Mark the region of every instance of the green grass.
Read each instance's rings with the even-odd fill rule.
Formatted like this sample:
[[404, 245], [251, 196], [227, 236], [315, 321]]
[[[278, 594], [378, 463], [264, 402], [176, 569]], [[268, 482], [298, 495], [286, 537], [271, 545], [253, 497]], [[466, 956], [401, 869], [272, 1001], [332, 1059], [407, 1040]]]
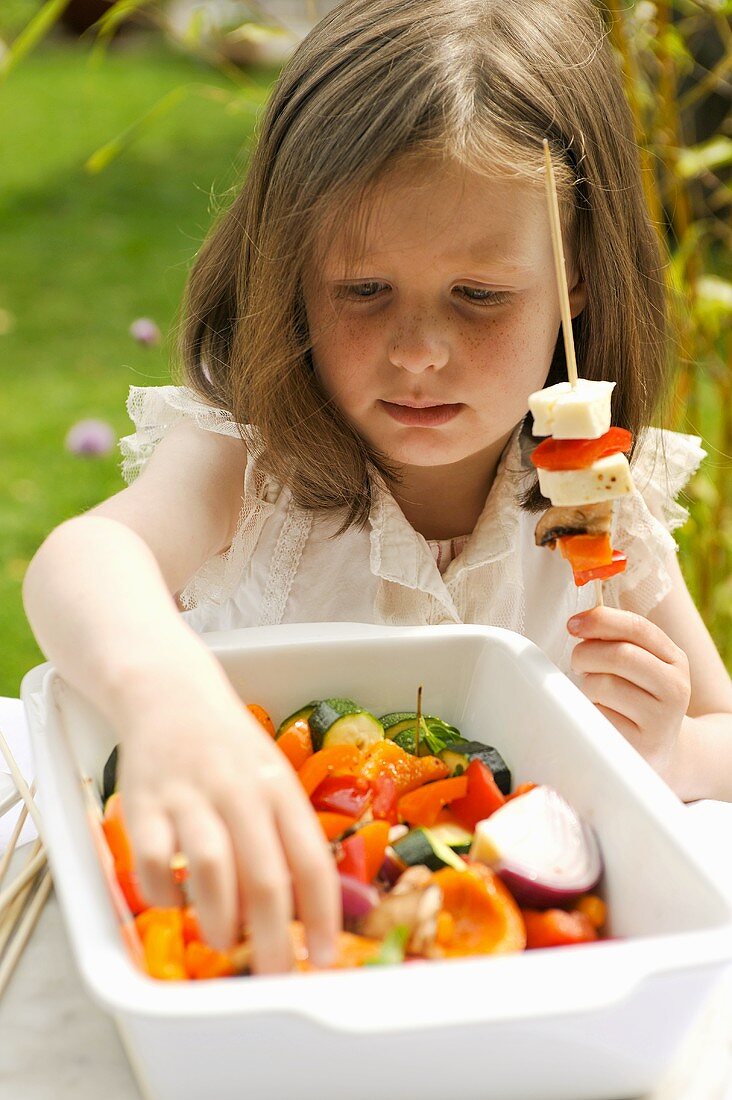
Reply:
[[[0, 343], [0, 421], [2, 425], [0, 493], [0, 695], [17, 694], [22, 674], [42, 659], [21, 609], [21, 582], [28, 562], [49, 530], [123, 487], [117, 453], [98, 459], [75, 458], [64, 450], [65, 433], [76, 420], [91, 417], [108, 420], [119, 436], [131, 430], [124, 406], [129, 386], [167, 383], [171, 340], [156, 348], [139, 347], [128, 334], [129, 324], [139, 316], [153, 317], [165, 335], [173, 323], [190, 261], [209, 227], [216, 203], [241, 175], [254, 113], [230, 115], [219, 104], [192, 97], [145, 132], [100, 175], [90, 176], [83, 167], [90, 154], [147, 112], [169, 90], [187, 81], [227, 85], [196, 62], [170, 52], [158, 40], [144, 37], [112, 50], [100, 67], [89, 67], [89, 47], [70, 40], [48, 43], [26, 59], [0, 88], [0, 127], [3, 149], [0, 268]], [[271, 74], [262, 74], [258, 82], [265, 86]]]

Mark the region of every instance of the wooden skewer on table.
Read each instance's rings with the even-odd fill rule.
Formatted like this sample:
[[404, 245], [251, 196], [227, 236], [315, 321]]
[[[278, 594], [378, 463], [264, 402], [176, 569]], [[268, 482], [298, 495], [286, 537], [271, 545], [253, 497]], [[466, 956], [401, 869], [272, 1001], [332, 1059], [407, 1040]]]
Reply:
[[[546, 168], [545, 183], [556, 279], [562, 323], [562, 328], [569, 381], [573, 389], [577, 386], [578, 378], [566, 265], [562, 236], [558, 197], [552, 159], [548, 140], [544, 138], [543, 144]], [[596, 606], [604, 606], [602, 580], [595, 580]]]
[[38, 829], [39, 834], [24, 868], [11, 884], [0, 893], [0, 998], [5, 989], [44, 906], [52, 885], [50, 872], [46, 865], [46, 857], [42, 837], [42, 823], [34, 798], [34, 785], [29, 790], [5, 738], [0, 730], [0, 748], [23, 801], [23, 806], [10, 838], [8, 847], [0, 863], [0, 884], [4, 880], [28, 814], [32, 817]]

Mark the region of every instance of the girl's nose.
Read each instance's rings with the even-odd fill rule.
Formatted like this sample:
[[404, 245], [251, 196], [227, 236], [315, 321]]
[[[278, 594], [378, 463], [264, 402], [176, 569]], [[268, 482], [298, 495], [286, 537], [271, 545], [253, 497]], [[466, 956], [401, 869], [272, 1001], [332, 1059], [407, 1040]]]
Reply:
[[394, 365], [415, 374], [430, 368], [440, 369], [447, 364], [449, 356], [447, 341], [441, 338], [439, 334], [424, 324], [414, 323], [395, 329], [389, 342], [388, 353], [389, 361]]

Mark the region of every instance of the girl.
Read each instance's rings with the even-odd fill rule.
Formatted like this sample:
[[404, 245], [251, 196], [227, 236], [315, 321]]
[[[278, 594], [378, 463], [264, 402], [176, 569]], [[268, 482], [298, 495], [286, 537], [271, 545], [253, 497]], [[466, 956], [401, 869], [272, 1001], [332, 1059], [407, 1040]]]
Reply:
[[[176, 848], [186, 852], [203, 927], [214, 946], [228, 946], [244, 919], [252, 930], [256, 970], [269, 973], [287, 967], [293, 890], [315, 964], [328, 964], [340, 916], [333, 863], [299, 783], [273, 743], [242, 706], [197, 632], [257, 624], [341, 619], [399, 624], [490, 623], [522, 632], [541, 646], [684, 799], [732, 798], [732, 685], [683, 583], [670, 532], [687, 514], [673, 499], [703, 458], [698, 439], [650, 429], [665, 379], [667, 353], [659, 253], [643, 200], [630, 118], [598, 9], [585, 0], [348, 0], [314, 29], [280, 76], [243, 189], [198, 255], [187, 289], [182, 352], [185, 386], [132, 391], [129, 408], [138, 432], [122, 442], [129, 488], [51, 533], [30, 566], [24, 590], [28, 616], [49, 659], [116, 725], [123, 743], [122, 784], [144, 890], [153, 904], [177, 903], [168, 865]], [[532, 543], [537, 511], [543, 506], [528, 456], [535, 442], [526, 412], [529, 393], [566, 377], [543, 179], [542, 138], [548, 136], [557, 168], [580, 376], [617, 381], [613, 422], [634, 432], [636, 494], [619, 504], [614, 544], [628, 554], [629, 569], [605, 586], [607, 607], [590, 610], [593, 593], [570, 583], [565, 562]]]

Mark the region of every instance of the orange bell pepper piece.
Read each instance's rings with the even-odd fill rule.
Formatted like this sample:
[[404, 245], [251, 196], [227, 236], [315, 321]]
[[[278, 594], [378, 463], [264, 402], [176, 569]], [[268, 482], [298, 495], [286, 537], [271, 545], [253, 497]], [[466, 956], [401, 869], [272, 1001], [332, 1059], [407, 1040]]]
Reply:
[[627, 556], [621, 551], [613, 549], [611, 563], [602, 565], [598, 565], [582, 570], [575, 569], [573, 577], [575, 585], [579, 587], [584, 585], [593, 580], [606, 580], [619, 573], [623, 572], [627, 565]]
[[611, 564], [613, 556], [612, 548], [609, 533], [599, 534], [600, 535], [582, 534], [561, 537], [557, 540], [563, 557], [569, 560], [575, 572]]
[[274, 738], [276, 733], [275, 727], [271, 718], [268, 713], [264, 708], [257, 704], [247, 704], [247, 708], [268, 733]]
[[134, 871], [116, 871], [115, 872], [118, 884], [123, 895], [126, 903], [132, 914], [136, 916], [148, 908], [148, 904], [142, 896], [137, 876]]
[[573, 906], [574, 910], [582, 913], [587, 917], [594, 928], [600, 930], [606, 922], [607, 916], [607, 908], [605, 903], [598, 895], [587, 894], [578, 899]]
[[182, 931], [184, 942], [186, 945], [195, 941], [203, 942], [204, 938], [195, 910], [191, 905], [182, 909]]
[[567, 911], [559, 909], [551, 909], [543, 911], [524, 909], [523, 914], [527, 935], [527, 949], [533, 949], [560, 946], [590, 942], [598, 939], [597, 931], [586, 914], [579, 911]]
[[224, 952], [217, 951], [205, 943], [198, 941], [192, 941], [186, 945], [184, 953], [184, 963], [188, 978], [196, 980], [212, 979], [231, 976], [236, 972], [230, 956]]
[[163, 980], [185, 980], [187, 976], [184, 957], [183, 918], [180, 909], [152, 907], [137, 917], [135, 922], [143, 944], [146, 971], [150, 976]]
[[355, 825], [357, 818], [346, 815], [328, 812], [318, 812], [317, 816], [326, 837], [329, 841], [333, 841]]
[[359, 829], [355, 836], [363, 838], [365, 844], [366, 868], [366, 879], [368, 883], [372, 883], [382, 866], [389, 841], [390, 826], [388, 821], [374, 820]]
[[514, 791], [505, 797], [505, 801], [507, 802], [524, 794], [536, 788], [537, 784], [532, 782], [527, 782], [516, 787]]
[[430, 826], [434, 824], [442, 808], [455, 800], [465, 798], [469, 786], [467, 776], [463, 775], [456, 777], [442, 780], [425, 785], [401, 797], [398, 803], [398, 812], [400, 817], [413, 826]]
[[132, 848], [126, 828], [122, 806], [121, 796], [119, 792], [114, 792], [106, 802], [102, 824], [102, 828], [115, 864], [116, 872], [134, 872], [134, 858]]
[[480, 954], [496, 954], [522, 951], [526, 945], [526, 931], [522, 914], [515, 900], [499, 878], [489, 868], [476, 864], [470, 864], [463, 873], [447, 867], [432, 875], [432, 881], [442, 889], [443, 895], [442, 909], [438, 921], [438, 938], [430, 953], [437, 957], [456, 957]]
[[440, 780], [449, 775], [449, 769], [442, 760], [434, 756], [417, 757], [403, 750], [392, 741], [387, 739], [377, 742], [369, 751], [359, 774], [372, 782], [386, 776], [394, 781], [398, 798], [429, 782]]
[[313, 754], [313, 749], [311, 733], [307, 720], [298, 719], [289, 726], [277, 739], [276, 744], [285, 755], [295, 770], [299, 771], [305, 763]]
[[330, 775], [355, 775], [359, 774], [362, 758], [362, 752], [354, 745], [339, 745], [324, 749], [310, 756], [298, 770], [298, 776], [309, 797], [323, 780]]

